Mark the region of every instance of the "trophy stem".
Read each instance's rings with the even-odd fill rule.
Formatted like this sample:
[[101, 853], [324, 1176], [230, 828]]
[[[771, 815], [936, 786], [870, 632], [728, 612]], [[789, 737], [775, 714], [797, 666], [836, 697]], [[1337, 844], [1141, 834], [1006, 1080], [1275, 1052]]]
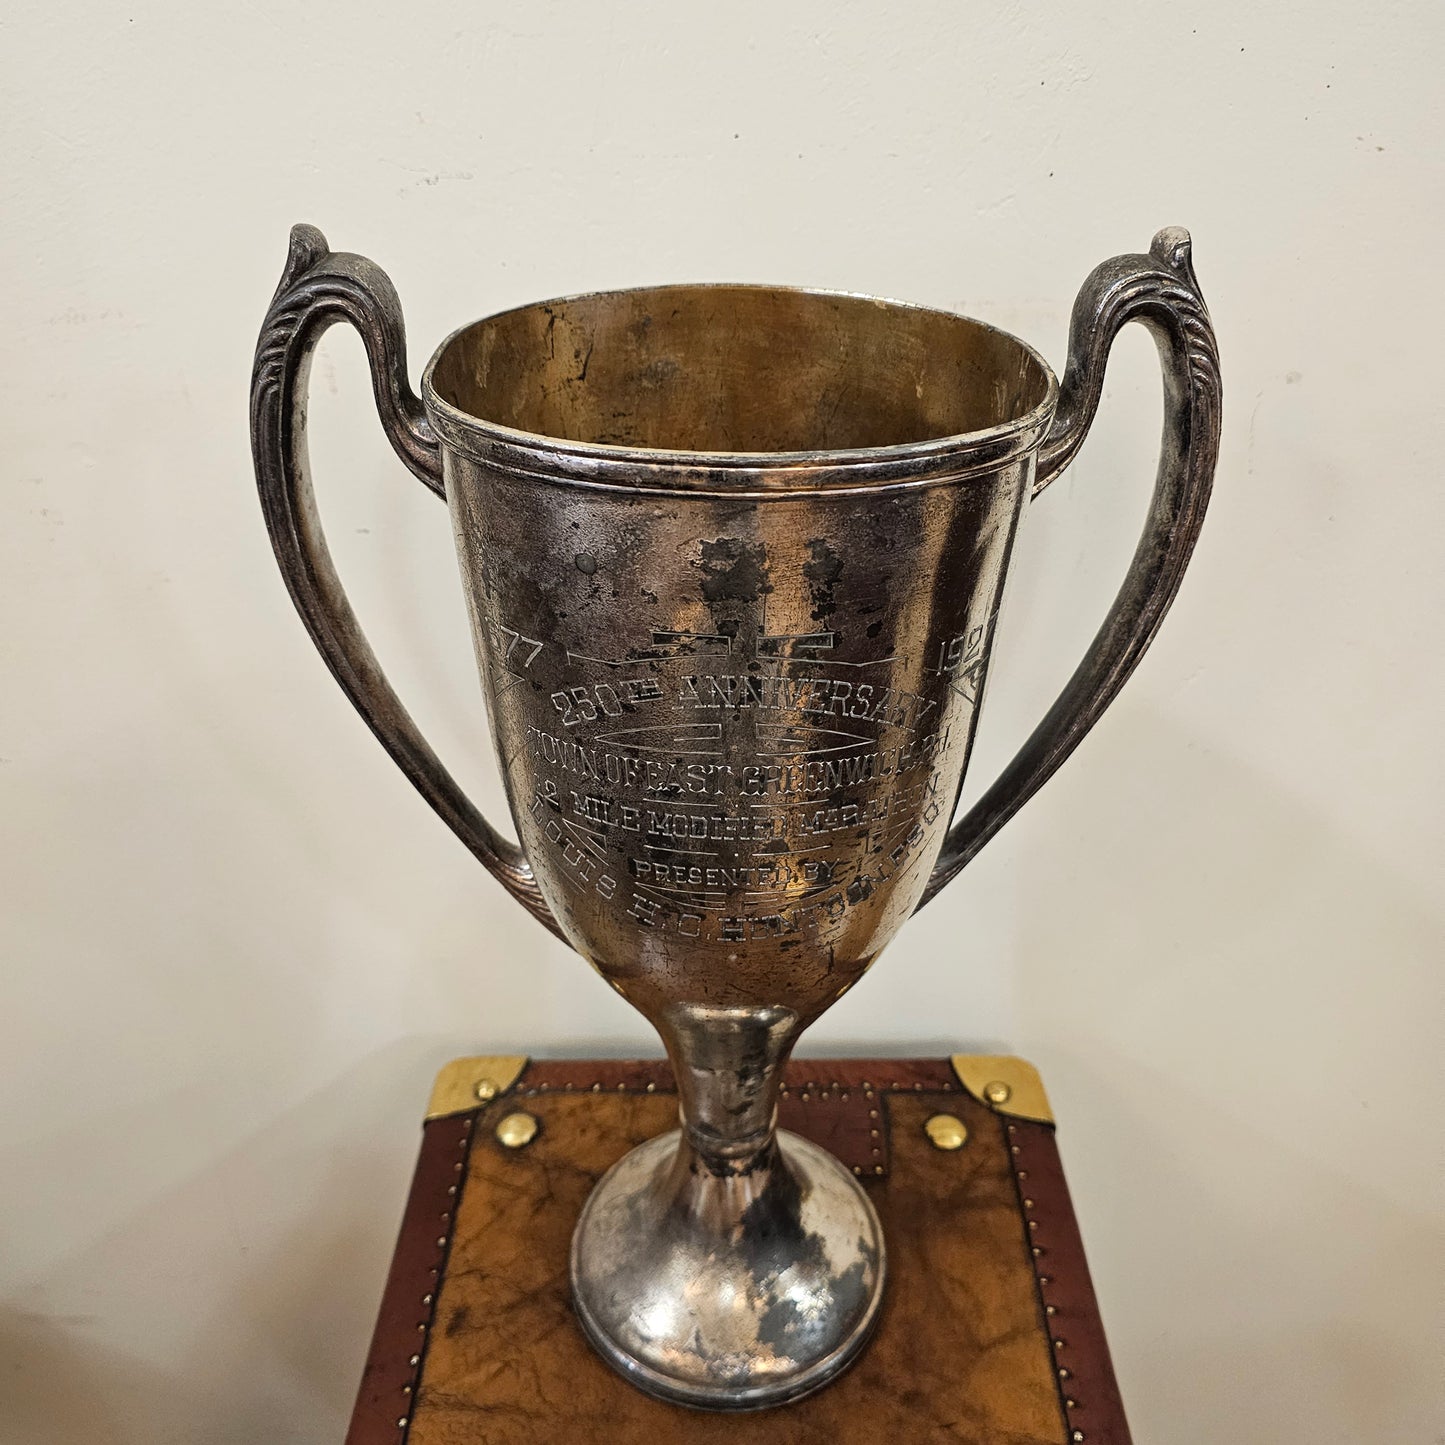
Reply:
[[884, 1265], [882, 1228], [861, 1186], [830, 1153], [795, 1135], [775, 1130], [782, 1069], [800, 1030], [797, 1015], [786, 1009], [723, 1009], [680, 1005], [660, 1023], [678, 1081], [683, 1127], [636, 1147], [606, 1174], [587, 1201], [573, 1239], [571, 1266], [574, 1303], [588, 1337], [606, 1361], [643, 1390], [676, 1403], [717, 1410], [757, 1409], [797, 1398], [829, 1382], [851, 1362], [870, 1334], [882, 1296]]
[[773, 1140], [783, 1069], [801, 1030], [795, 1012], [781, 1008], [723, 1008], [681, 1004], [671, 1009], [660, 1027], [677, 1080], [682, 1122], [689, 1143], [715, 1174], [738, 1174], [767, 1151]]

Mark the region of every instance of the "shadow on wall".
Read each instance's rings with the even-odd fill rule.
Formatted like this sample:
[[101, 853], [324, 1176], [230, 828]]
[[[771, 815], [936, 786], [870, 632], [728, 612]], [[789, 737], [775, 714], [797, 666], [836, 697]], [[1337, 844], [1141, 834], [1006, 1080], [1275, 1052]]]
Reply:
[[1327, 818], [1161, 715], [1119, 712], [1089, 745], [1047, 828], [1034, 830], [1024, 875], [1036, 881], [1048, 905], [1021, 910], [1018, 955], [1020, 1036], [1045, 1064], [1126, 1399], [1138, 1438], [1201, 1445], [1341, 1441], [1404, 1445], [1439, 1439], [1438, 1382], [1418, 1374], [1419, 1338], [1438, 1337], [1445, 1246], [1427, 1210], [1439, 1178], [1410, 1102], [1439, 1096], [1429, 1032], [1438, 1026], [1445, 928], [1423, 900]]

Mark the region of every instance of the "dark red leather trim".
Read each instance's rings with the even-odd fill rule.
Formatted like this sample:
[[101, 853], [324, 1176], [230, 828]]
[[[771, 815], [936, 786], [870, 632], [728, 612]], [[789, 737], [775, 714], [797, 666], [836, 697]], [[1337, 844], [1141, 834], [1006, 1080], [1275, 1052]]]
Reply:
[[1061, 1397], [1071, 1441], [1085, 1445], [1131, 1445], [1131, 1439], [1098, 1308], [1082, 1240], [1073, 1210], [1052, 1126], [1007, 1118], [1004, 1124], [1049, 1337], [1053, 1342]]
[[438, 1283], [444, 1270], [455, 1212], [465, 1177], [465, 1167], [477, 1116], [475, 1112], [429, 1121], [424, 1127], [420, 1153], [345, 1445], [398, 1445], [405, 1440], [413, 1389], [419, 1375], [434, 1311]]

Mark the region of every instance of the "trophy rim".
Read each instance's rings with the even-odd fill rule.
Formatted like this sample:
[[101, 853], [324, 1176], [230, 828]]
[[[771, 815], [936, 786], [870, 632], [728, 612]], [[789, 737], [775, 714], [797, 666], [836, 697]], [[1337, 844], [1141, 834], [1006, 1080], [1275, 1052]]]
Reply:
[[[447, 334], [432, 355], [422, 376], [422, 397], [430, 419], [444, 442], [471, 457], [545, 479], [611, 484], [629, 490], [661, 490], [695, 494], [716, 489], [730, 496], [748, 495], [748, 482], [762, 495], [795, 494], [841, 486], [889, 486], [957, 480], [999, 466], [1035, 449], [1059, 405], [1059, 382], [1054, 370], [1034, 346], [1008, 330], [962, 312], [858, 291], [750, 282], [704, 281], [584, 290], [511, 307], [468, 321]], [[641, 446], [571, 439], [511, 426], [476, 414], [442, 397], [434, 380], [439, 365], [461, 338], [475, 329], [539, 308], [655, 292], [749, 291], [853, 301], [932, 316], [967, 325], [1010, 342], [1036, 367], [1043, 382], [1043, 397], [1021, 415], [988, 427], [886, 445], [766, 451]]]

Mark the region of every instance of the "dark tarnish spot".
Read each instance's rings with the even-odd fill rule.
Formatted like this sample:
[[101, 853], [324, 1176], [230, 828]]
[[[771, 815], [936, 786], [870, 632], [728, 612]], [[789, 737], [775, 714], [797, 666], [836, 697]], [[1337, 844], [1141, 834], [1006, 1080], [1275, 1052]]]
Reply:
[[803, 573], [809, 584], [815, 622], [824, 623], [837, 609], [834, 593], [835, 585], [843, 570], [843, 560], [831, 547], [825, 538], [815, 538], [808, 543], [811, 560], [804, 564]]
[[709, 603], [733, 601], [753, 602], [772, 590], [767, 578], [765, 550], [761, 544], [751, 544], [736, 538], [720, 538], [713, 541], [702, 541], [701, 550], [703, 571], [702, 594]]
[[448, 1320], [445, 1329], [445, 1333], [448, 1338], [453, 1338], [467, 1330], [470, 1326], [470, 1317], [468, 1304], [461, 1304], [453, 1311]]
[[883, 625], [881, 621], [872, 623], [866, 630], [867, 636], [871, 639], [875, 638], [880, 634]]

